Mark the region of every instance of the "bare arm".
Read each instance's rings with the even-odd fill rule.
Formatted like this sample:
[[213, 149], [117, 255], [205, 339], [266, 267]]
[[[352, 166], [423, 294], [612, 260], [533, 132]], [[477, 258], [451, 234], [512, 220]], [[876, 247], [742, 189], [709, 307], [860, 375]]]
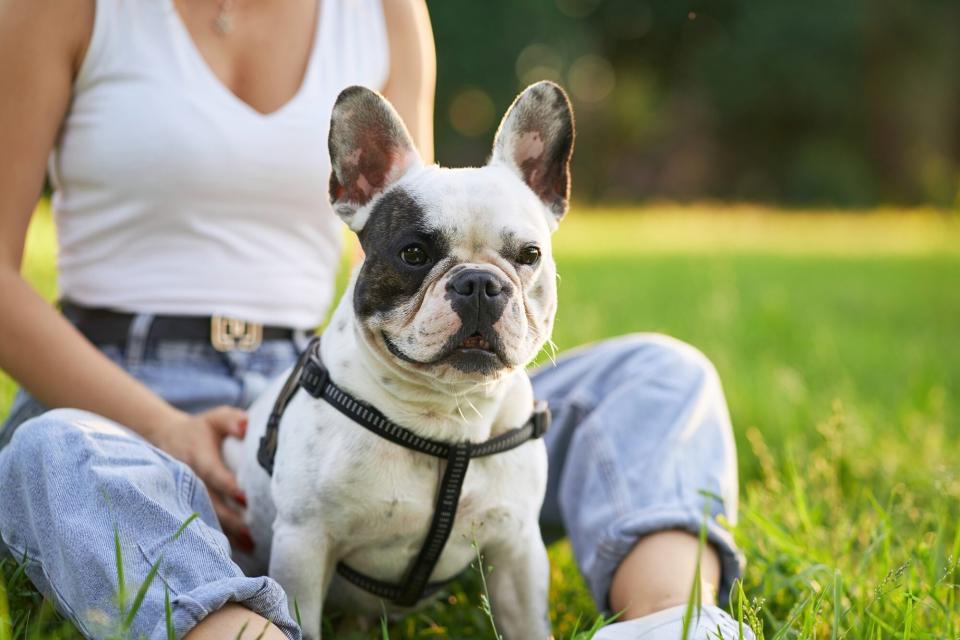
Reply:
[[436, 80], [436, 58], [434, 41], [428, 11], [424, 0], [382, 0], [387, 27], [390, 53], [390, 71], [383, 93], [394, 106], [405, 122], [424, 161], [431, 164], [434, 160], [433, 121]]
[[[5, 96], [0, 102], [0, 289], [4, 297], [0, 309], [0, 366], [48, 407], [74, 407], [92, 411], [128, 426], [150, 441], [191, 465], [213, 491], [224, 494], [237, 492], [236, 482], [219, 458], [219, 441], [228, 433], [240, 430], [243, 412], [220, 409], [205, 417], [194, 417], [177, 410], [107, 359], [25, 282], [19, 273], [27, 227], [42, 187], [46, 162], [70, 101], [73, 79], [89, 42], [94, 16], [93, 0], [0, 0], [0, 95]], [[235, 529], [239, 519], [224, 510], [221, 499], [218, 512], [227, 530]]]

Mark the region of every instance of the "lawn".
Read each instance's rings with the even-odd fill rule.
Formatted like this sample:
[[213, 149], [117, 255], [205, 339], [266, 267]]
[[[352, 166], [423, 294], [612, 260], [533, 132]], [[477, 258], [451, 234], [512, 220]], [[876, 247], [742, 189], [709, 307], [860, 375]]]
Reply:
[[[926, 639], [960, 638], [960, 310], [960, 219], [929, 211], [880, 211], [867, 214], [783, 212], [703, 205], [698, 207], [651, 206], [637, 210], [575, 209], [556, 236], [561, 301], [555, 341], [561, 350], [586, 342], [633, 331], [661, 331], [695, 344], [714, 361], [723, 379], [735, 425], [742, 474], [740, 522], [734, 532], [749, 561], [743, 587], [745, 616], [760, 619], [766, 638]], [[477, 597], [477, 578], [453, 588], [447, 598], [424, 613], [392, 625], [390, 638], [493, 638]], [[551, 547], [553, 571], [551, 606], [556, 637], [570, 638], [579, 617], [588, 626], [596, 615], [575, 569], [568, 545]], [[54, 296], [52, 232], [49, 216], [39, 215], [31, 228], [25, 273], [48, 298]], [[7, 562], [2, 573], [8, 579], [12, 618], [22, 620], [36, 600]], [[0, 416], [5, 412], [14, 386], [0, 379]], [[380, 637], [374, 633], [342, 632], [337, 637]]]

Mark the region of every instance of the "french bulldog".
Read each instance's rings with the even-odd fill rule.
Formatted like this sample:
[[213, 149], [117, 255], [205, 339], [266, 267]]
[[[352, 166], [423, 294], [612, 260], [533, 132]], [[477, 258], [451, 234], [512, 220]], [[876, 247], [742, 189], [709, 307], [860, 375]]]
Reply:
[[[359, 86], [343, 90], [333, 108], [329, 136], [331, 163], [330, 196], [334, 211], [358, 236], [364, 255], [323, 336], [320, 352], [334, 384], [418, 435], [440, 441], [480, 443], [527, 422], [535, 400], [525, 368], [550, 338], [556, 309], [556, 276], [550, 237], [568, 208], [574, 123], [570, 102], [560, 86], [542, 81], [523, 90], [501, 120], [489, 163], [481, 168], [449, 169], [423, 163], [399, 115], [381, 95]], [[299, 392], [284, 412], [272, 478], [257, 462], [257, 446], [285, 377], [280, 378], [250, 408], [248, 432], [244, 441], [227, 440], [224, 454], [248, 500], [247, 518], [255, 543], [254, 554], [235, 558], [247, 572], [267, 572], [281, 584], [299, 614], [305, 638], [319, 639], [324, 605], [379, 618], [385, 609], [381, 599], [343, 579], [335, 570], [338, 561], [385, 582], [399, 582], [419, 551], [430, 526], [444, 461], [403, 447], [363, 428], [322, 400]], [[479, 548], [491, 570], [487, 580], [498, 630], [512, 640], [544, 639], [550, 635], [547, 607], [549, 566], [538, 523], [547, 480], [547, 455], [542, 439], [532, 439], [509, 451], [472, 461], [466, 474], [451, 534], [432, 575], [433, 582], [453, 578], [471, 564]], [[386, 605], [388, 614], [410, 610]]]

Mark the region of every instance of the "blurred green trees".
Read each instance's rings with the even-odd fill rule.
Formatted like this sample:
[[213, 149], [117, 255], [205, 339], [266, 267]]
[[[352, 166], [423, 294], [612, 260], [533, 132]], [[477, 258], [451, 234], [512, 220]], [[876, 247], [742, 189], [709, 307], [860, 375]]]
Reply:
[[447, 164], [479, 164], [486, 156], [499, 117], [520, 87], [544, 77], [561, 82], [571, 94], [578, 117], [575, 194], [580, 199], [616, 201], [656, 198], [756, 199], [790, 204], [855, 206], [881, 203], [955, 205], [960, 185], [960, 0], [758, 0], [430, 0], [437, 43], [439, 68], [437, 127], [438, 159]]

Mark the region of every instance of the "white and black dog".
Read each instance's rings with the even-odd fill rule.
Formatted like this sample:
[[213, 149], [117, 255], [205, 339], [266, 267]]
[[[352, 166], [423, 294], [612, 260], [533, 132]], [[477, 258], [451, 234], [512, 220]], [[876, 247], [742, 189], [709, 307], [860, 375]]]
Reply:
[[[558, 85], [542, 81], [527, 88], [514, 102], [499, 125], [490, 162], [483, 168], [446, 169], [423, 164], [398, 114], [382, 96], [358, 86], [342, 91], [333, 109], [329, 140], [332, 168], [330, 195], [335, 211], [358, 235], [365, 254], [324, 335], [318, 354], [335, 386], [421, 438], [448, 443], [482, 443], [529, 422], [535, 402], [525, 368], [550, 338], [556, 307], [556, 277], [550, 238], [568, 207], [574, 127], [569, 99]], [[285, 381], [279, 379], [251, 408], [247, 438], [225, 444], [226, 457], [248, 499], [248, 520], [256, 545], [254, 556], [237, 558], [247, 571], [269, 571], [297, 604], [306, 638], [319, 639], [323, 604], [380, 617], [384, 600], [341, 575], [340, 565], [384, 583], [400, 583], [421, 552], [436, 515], [438, 487], [448, 461], [400, 445], [366, 429], [323, 399], [299, 392], [284, 409], [272, 477], [258, 463], [258, 445]], [[430, 574], [433, 584], [455, 577], [475, 559], [477, 545], [493, 568], [488, 582], [496, 622], [507, 638], [529, 640], [550, 636], [547, 608], [548, 560], [537, 522], [548, 476], [544, 442], [533, 437], [506, 451], [473, 460], [465, 474], [448, 537]], [[387, 607], [402, 613], [409, 605]]]

